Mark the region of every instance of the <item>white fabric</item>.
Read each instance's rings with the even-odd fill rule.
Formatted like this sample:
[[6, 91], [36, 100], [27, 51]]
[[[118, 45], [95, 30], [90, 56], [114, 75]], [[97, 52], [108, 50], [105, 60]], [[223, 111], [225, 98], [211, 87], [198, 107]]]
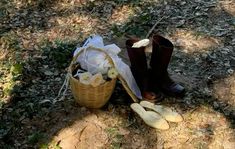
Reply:
[[102, 36], [97, 35], [93, 35], [93, 36], [87, 39], [85, 43], [82, 47], [78, 47], [74, 52], [74, 56], [82, 49], [80, 48], [85, 48], [84, 52], [79, 56], [77, 60], [80, 64], [82, 68], [89, 71], [90, 73], [95, 74], [99, 72], [103, 74], [107, 73], [109, 67], [111, 67], [111, 66], [106, 58], [105, 60], [105, 54], [101, 52], [92, 50], [87, 50], [88, 48], [92, 48], [89, 46], [100, 48], [106, 51], [112, 59], [118, 72], [123, 78], [127, 83], [127, 84], [131, 90], [137, 97], [137, 98], [142, 99], [141, 93], [132, 74], [129, 66], [123, 62], [121, 58], [117, 55], [121, 50], [116, 44], [104, 45]]

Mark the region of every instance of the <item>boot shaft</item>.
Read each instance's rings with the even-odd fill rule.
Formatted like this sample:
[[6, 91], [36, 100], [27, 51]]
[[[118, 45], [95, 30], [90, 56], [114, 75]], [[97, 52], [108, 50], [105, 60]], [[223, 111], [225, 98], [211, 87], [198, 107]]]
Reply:
[[167, 69], [172, 55], [173, 49], [174, 48], [172, 43], [167, 39], [163, 37], [158, 35], [154, 35], [152, 39], [152, 54], [150, 62], [150, 65], [153, 70], [156, 69], [161, 73], [167, 72]]
[[126, 41], [126, 46], [128, 55], [130, 60], [131, 66], [131, 70], [136, 81], [141, 91], [149, 89], [148, 88], [148, 72], [147, 61], [145, 53], [145, 49], [144, 47], [138, 48], [132, 48], [132, 46], [135, 42], [140, 41], [137, 39], [130, 39]]
[[136, 42], [140, 40], [137, 39], [130, 39], [126, 41], [126, 46], [127, 50], [131, 65], [132, 68], [137, 71], [140, 72], [146, 73], [148, 68], [147, 67], [147, 61], [145, 53], [145, 49], [144, 47], [136, 48], [132, 48], [132, 45]]

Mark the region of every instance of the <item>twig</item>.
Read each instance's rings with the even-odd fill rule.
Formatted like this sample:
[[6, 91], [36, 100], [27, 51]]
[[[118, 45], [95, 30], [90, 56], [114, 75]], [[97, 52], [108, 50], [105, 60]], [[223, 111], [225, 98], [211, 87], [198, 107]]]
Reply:
[[163, 17], [162, 17], [158, 20], [156, 22], [152, 28], [151, 28], [146, 36], [146, 39], [149, 38], [149, 37], [155, 28], [165, 17], [164, 15]]

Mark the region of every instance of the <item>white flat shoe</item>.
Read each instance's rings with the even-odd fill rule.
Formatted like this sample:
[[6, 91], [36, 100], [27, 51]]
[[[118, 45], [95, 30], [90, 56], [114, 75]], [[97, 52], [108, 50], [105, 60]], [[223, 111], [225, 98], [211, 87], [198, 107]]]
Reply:
[[167, 121], [174, 122], [179, 122], [183, 121], [183, 117], [178, 113], [174, 111], [170, 108], [162, 105], [156, 105], [150, 102], [146, 101], [141, 101], [140, 104], [142, 106], [146, 108], [147, 108], [151, 109], [155, 111], [164, 117]]
[[137, 103], [134, 103], [129, 106], [134, 110], [132, 111], [134, 111], [141, 117], [146, 124], [154, 128], [160, 129], [163, 130], [169, 129], [169, 125], [165, 119], [161, 117], [158, 113], [151, 111], [146, 111], [141, 105]]

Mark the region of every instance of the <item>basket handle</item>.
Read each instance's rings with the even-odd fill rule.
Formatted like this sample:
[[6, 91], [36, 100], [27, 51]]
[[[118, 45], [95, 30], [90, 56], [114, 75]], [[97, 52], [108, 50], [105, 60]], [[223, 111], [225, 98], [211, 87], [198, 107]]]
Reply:
[[104, 53], [106, 57], [104, 58], [107, 58], [109, 63], [114, 67], [115, 66], [113, 61], [111, 57], [109, 56], [107, 52], [100, 48], [95, 47], [91, 46], [85, 48], [81, 48], [75, 56], [74, 56], [70, 65], [74, 64], [79, 56], [85, 49], [88, 50], [95, 50], [101, 52], [103, 52]]

